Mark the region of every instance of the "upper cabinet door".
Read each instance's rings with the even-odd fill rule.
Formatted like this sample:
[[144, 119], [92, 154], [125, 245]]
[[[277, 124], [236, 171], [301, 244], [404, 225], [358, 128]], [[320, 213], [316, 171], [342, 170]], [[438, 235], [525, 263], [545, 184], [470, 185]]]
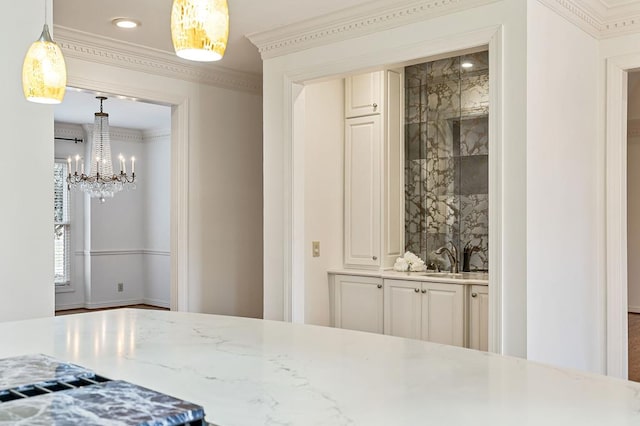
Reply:
[[378, 268], [381, 263], [380, 255], [381, 225], [381, 171], [380, 148], [381, 142], [380, 115], [369, 116], [346, 120], [345, 131], [345, 196], [344, 262], [346, 267], [353, 267]]
[[357, 117], [375, 114], [380, 114], [382, 109], [383, 75], [383, 71], [347, 77], [345, 81], [345, 118]]

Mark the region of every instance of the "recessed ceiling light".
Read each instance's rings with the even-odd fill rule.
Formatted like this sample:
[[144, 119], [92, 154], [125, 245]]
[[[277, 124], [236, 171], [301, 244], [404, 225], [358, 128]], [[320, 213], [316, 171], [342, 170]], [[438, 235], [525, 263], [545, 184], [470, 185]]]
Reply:
[[468, 69], [473, 67], [474, 66], [473, 63], [466, 61], [468, 62], [463, 62], [461, 65], [463, 68]]
[[137, 27], [141, 25], [142, 24], [138, 21], [133, 19], [127, 18], [117, 18], [112, 20], [113, 25], [114, 25], [120, 28], [127, 29], [132, 29]]

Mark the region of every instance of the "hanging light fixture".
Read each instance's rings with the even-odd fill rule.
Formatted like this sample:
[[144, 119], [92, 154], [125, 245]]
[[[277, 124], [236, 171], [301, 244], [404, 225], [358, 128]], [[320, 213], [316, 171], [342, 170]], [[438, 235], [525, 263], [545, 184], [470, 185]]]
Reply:
[[107, 198], [112, 198], [114, 194], [124, 189], [135, 189], [135, 158], [131, 156], [131, 176], [127, 175], [126, 162], [123, 156], [119, 155], [119, 162], [120, 170], [119, 174], [114, 174], [111, 153], [108, 114], [103, 112], [103, 102], [108, 98], [101, 96], [95, 98], [100, 100], [100, 112], [95, 113], [93, 137], [92, 155], [88, 174], [85, 174], [84, 161], [80, 165], [80, 171], [78, 167], [81, 157], [75, 156], [75, 170], [72, 174], [72, 158], [68, 157], [68, 174], [67, 179], [68, 189], [78, 189], [83, 191], [93, 198], [99, 198], [102, 203]]
[[65, 92], [67, 78], [65, 61], [60, 47], [52, 40], [46, 20], [47, 20], [46, 5], [45, 3], [45, 23], [40, 38], [31, 45], [25, 57], [23, 64], [22, 79], [24, 96], [28, 101], [47, 104], [58, 104], [62, 102]]
[[227, 0], [174, 0], [171, 15], [171, 30], [173, 43], [177, 56], [189, 60], [207, 62], [220, 60], [224, 55], [228, 39], [229, 25], [229, 17]]

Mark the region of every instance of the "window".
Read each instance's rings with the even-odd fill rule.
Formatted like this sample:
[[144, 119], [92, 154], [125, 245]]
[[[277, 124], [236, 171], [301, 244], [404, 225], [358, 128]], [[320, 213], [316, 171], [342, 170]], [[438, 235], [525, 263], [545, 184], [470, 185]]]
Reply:
[[66, 162], [57, 160], [54, 164], [54, 244], [55, 260], [54, 264], [55, 268], [55, 285], [67, 285], [70, 283], [69, 272], [69, 259], [70, 255], [69, 250], [70, 229], [69, 212], [69, 196], [66, 182], [67, 170], [67, 166]]

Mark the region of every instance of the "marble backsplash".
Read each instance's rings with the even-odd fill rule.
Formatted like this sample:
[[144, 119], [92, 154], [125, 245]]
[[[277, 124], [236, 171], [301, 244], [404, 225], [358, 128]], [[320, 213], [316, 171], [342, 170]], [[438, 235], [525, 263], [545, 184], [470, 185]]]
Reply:
[[[433, 262], [444, 269], [449, 269], [449, 262], [446, 256], [435, 255], [434, 251], [451, 240], [455, 243], [462, 259], [462, 248], [469, 242], [482, 248], [471, 257], [470, 270], [488, 270], [488, 120], [489, 104], [488, 55], [486, 51], [468, 55], [415, 65], [405, 69], [406, 103], [405, 140], [406, 148], [405, 210], [406, 249], [418, 254], [429, 263]], [[461, 64], [468, 61], [475, 65], [471, 68], [462, 68]]]

